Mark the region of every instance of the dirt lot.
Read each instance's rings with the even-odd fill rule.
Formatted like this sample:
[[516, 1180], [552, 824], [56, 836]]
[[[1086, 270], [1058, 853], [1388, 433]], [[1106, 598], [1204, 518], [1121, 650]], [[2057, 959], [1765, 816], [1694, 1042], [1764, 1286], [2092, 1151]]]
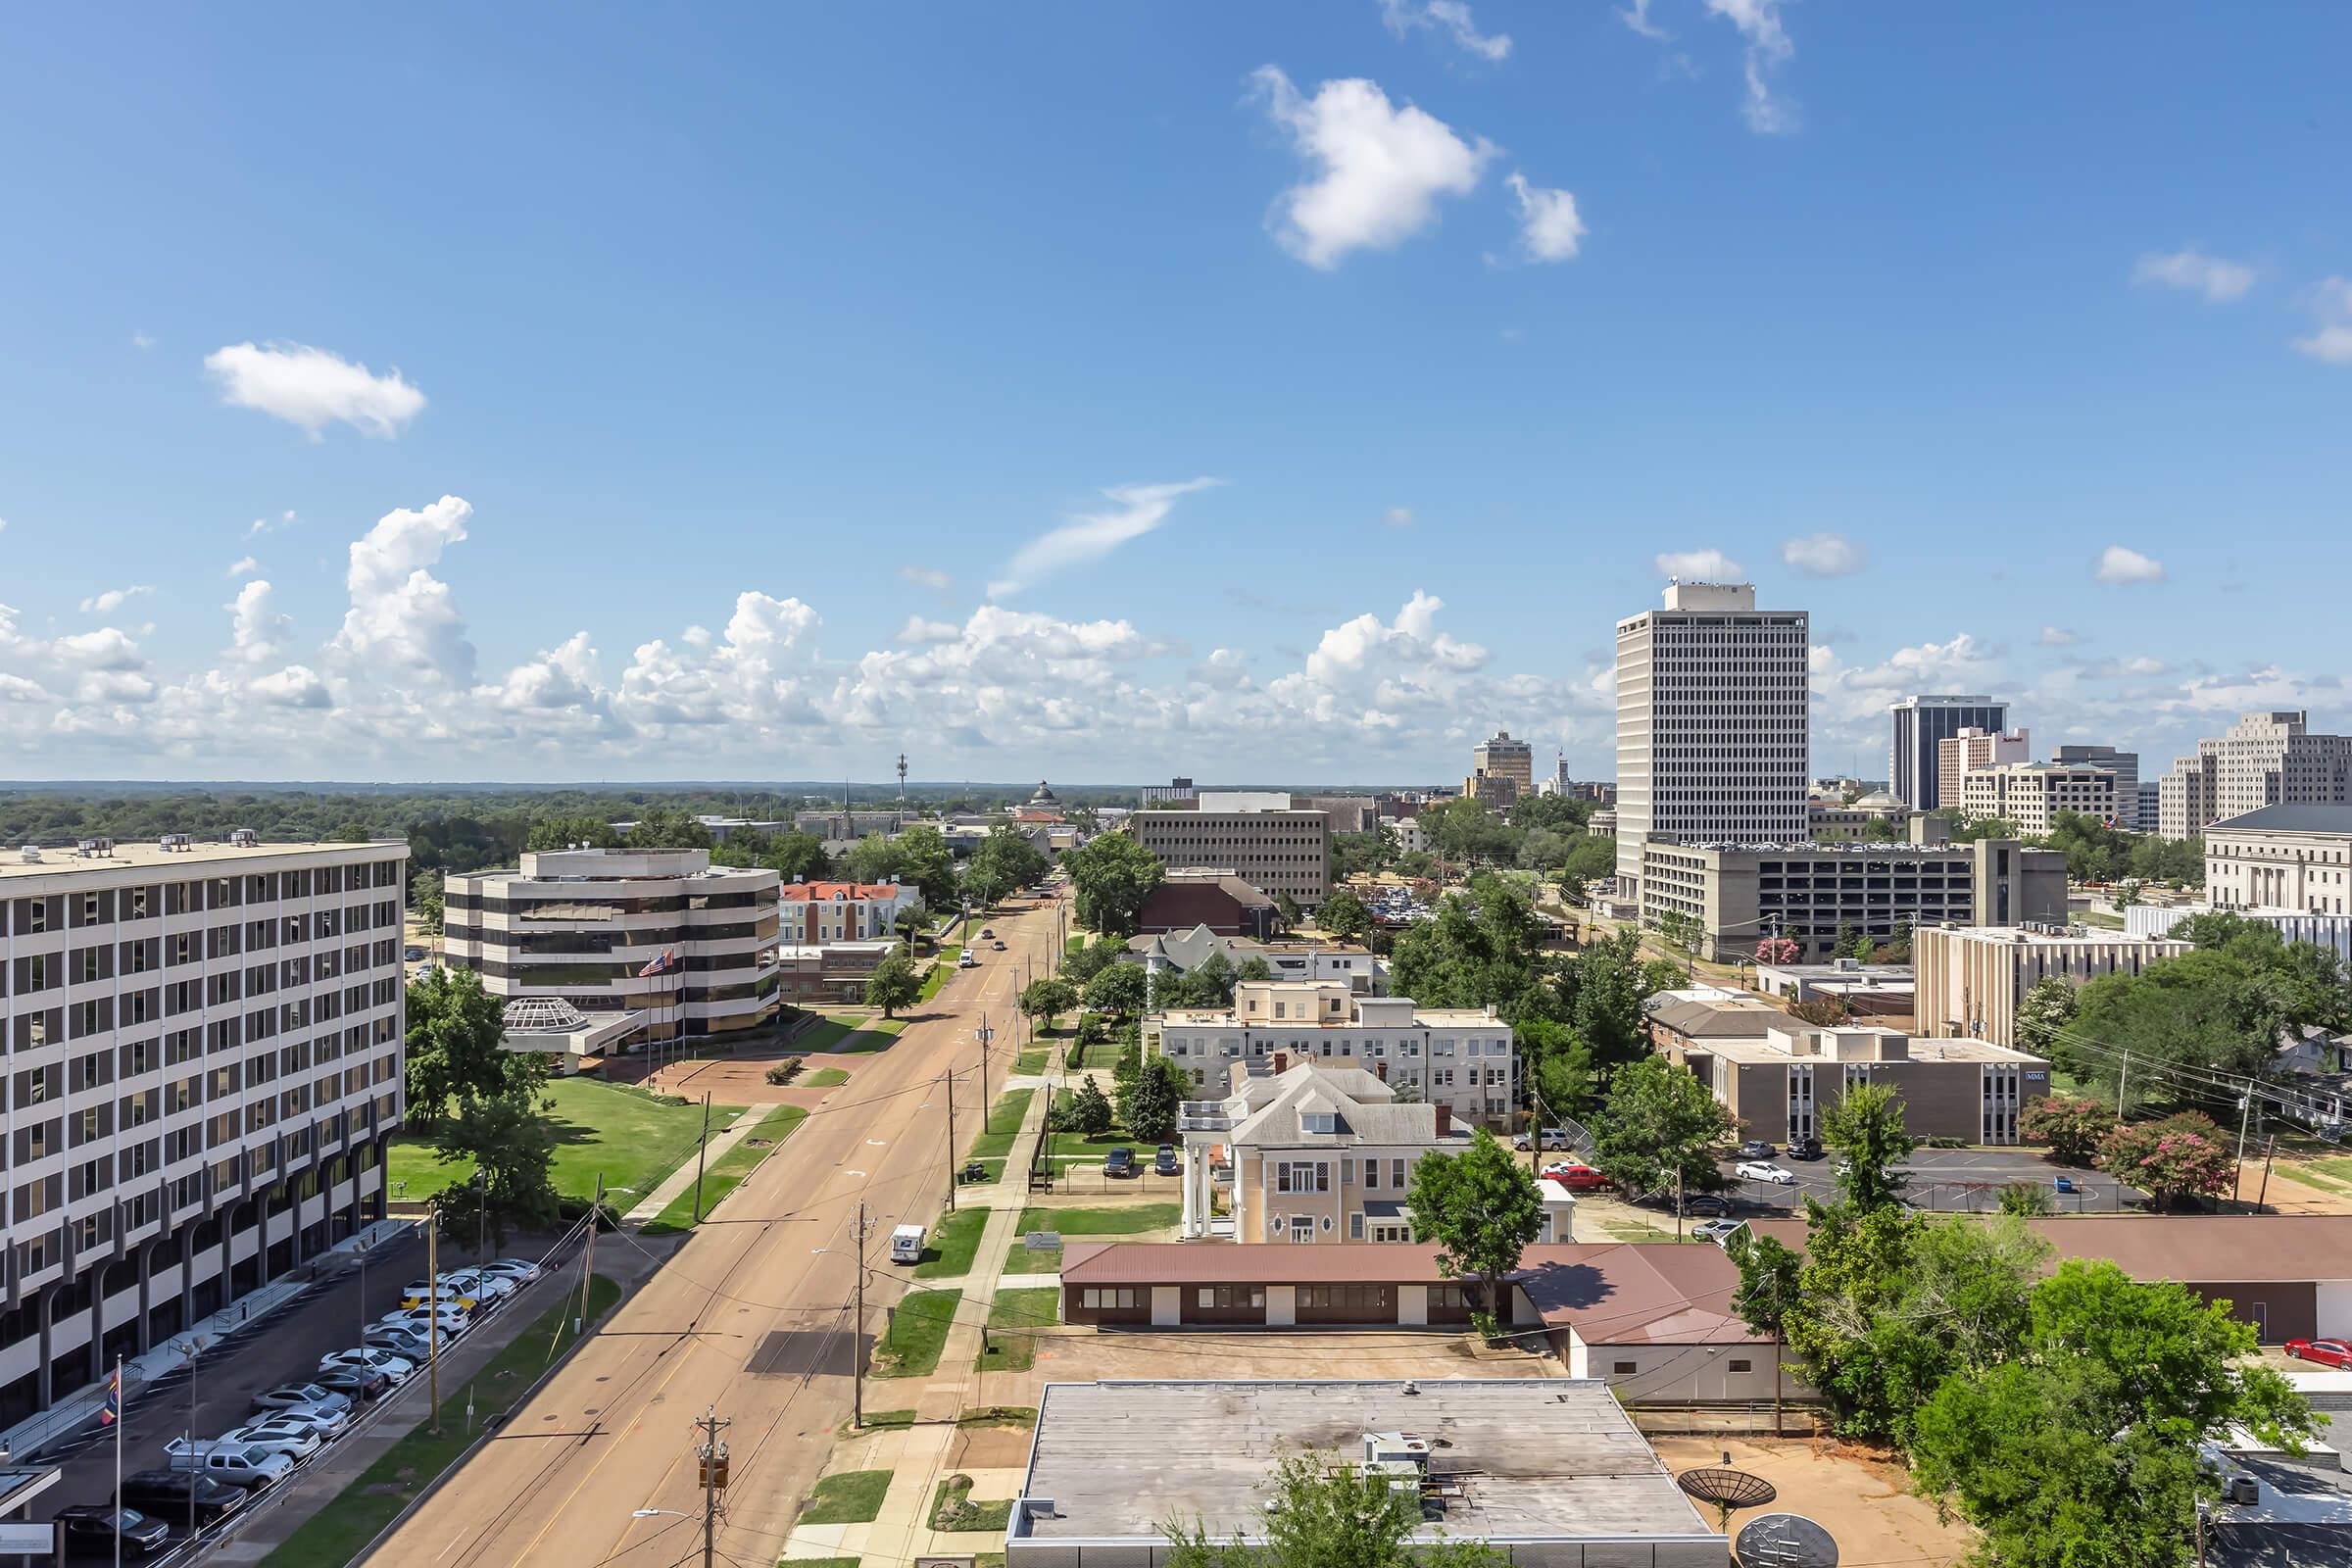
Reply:
[[[1730, 1527], [1735, 1534], [1743, 1522], [1768, 1512], [1797, 1512], [1824, 1526], [1837, 1541], [1841, 1561], [1851, 1563], [1900, 1563], [1912, 1568], [1945, 1568], [1963, 1558], [1976, 1538], [1966, 1525], [1938, 1523], [1934, 1503], [1911, 1493], [1905, 1471], [1873, 1452], [1833, 1441], [1666, 1437], [1655, 1440], [1656, 1449], [1673, 1472], [1722, 1464], [1728, 1450], [1732, 1466], [1772, 1482], [1779, 1494], [1774, 1503], [1734, 1514]], [[1715, 1509], [1702, 1504], [1700, 1513], [1712, 1525]]]

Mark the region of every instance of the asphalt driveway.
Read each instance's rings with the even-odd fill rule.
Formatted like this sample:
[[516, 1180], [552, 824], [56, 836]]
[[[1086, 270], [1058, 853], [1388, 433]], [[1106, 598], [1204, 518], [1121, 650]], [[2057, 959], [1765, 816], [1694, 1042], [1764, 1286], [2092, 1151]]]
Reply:
[[[2001, 1188], [2021, 1184], [2050, 1192], [2058, 1212], [2108, 1213], [2142, 1202], [2145, 1195], [2098, 1173], [2062, 1167], [2035, 1151], [2018, 1149], [1922, 1150], [1901, 1167], [1910, 1175], [1905, 1197], [1919, 1207], [1936, 1213], [1997, 1210]], [[1807, 1162], [1781, 1155], [1771, 1161], [1790, 1171], [1797, 1179], [1790, 1185], [1734, 1179], [1726, 1194], [1741, 1210], [1801, 1210], [1805, 1194], [1825, 1201], [1835, 1197], [1836, 1153]], [[2054, 1192], [2052, 1178], [2068, 1176], [2081, 1191], [2071, 1195]], [[1725, 1161], [1723, 1172], [1730, 1179], [1738, 1161]]]

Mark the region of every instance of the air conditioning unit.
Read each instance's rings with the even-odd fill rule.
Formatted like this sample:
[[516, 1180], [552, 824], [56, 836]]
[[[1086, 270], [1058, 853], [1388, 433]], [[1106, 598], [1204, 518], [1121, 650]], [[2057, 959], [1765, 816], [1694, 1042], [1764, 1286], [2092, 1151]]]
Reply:
[[42, 862], [42, 855], [39, 849], [33, 846], [28, 845], [22, 848], [20, 854], [23, 863], [35, 864]]
[[77, 845], [77, 854], [80, 858], [107, 858], [113, 856], [114, 842], [111, 838], [94, 837], [80, 840]]
[[190, 853], [193, 842], [190, 835], [183, 833], [169, 833], [162, 836], [159, 841], [159, 848], [166, 853]]
[[235, 848], [258, 848], [260, 843], [258, 834], [255, 830], [244, 828], [230, 830], [227, 840], [229, 846]]

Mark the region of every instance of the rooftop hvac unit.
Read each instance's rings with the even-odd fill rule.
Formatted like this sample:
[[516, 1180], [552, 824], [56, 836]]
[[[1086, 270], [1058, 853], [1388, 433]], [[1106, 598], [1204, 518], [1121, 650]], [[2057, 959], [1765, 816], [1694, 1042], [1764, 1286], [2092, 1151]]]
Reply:
[[41, 851], [36, 847], [28, 845], [23, 847], [20, 853], [22, 861], [28, 864], [41, 863], [42, 858]]
[[159, 848], [166, 853], [189, 853], [192, 849], [192, 837], [184, 833], [169, 833], [162, 836], [159, 841]]
[[2251, 1474], [2240, 1472], [2231, 1476], [2229, 1485], [2229, 1496], [2232, 1503], [2243, 1505], [2254, 1505], [2260, 1502], [2260, 1488], [2258, 1480]]
[[227, 842], [229, 846], [235, 848], [258, 848], [260, 841], [256, 830], [239, 828], [229, 831]]
[[77, 845], [77, 855], [86, 858], [106, 858], [112, 855], [114, 848], [114, 841], [109, 838], [94, 837], [80, 840]]

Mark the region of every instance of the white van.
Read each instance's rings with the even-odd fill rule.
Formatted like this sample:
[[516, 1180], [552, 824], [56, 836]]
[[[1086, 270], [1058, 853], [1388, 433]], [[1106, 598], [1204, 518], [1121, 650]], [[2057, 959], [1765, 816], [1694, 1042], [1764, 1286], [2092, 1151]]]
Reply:
[[921, 1261], [927, 1234], [924, 1226], [908, 1224], [895, 1227], [891, 1240], [891, 1260], [895, 1263], [912, 1264]]
[[166, 1446], [172, 1470], [195, 1472], [249, 1491], [275, 1483], [290, 1471], [294, 1463], [290, 1456], [271, 1447], [236, 1441], [190, 1441], [173, 1438]]

